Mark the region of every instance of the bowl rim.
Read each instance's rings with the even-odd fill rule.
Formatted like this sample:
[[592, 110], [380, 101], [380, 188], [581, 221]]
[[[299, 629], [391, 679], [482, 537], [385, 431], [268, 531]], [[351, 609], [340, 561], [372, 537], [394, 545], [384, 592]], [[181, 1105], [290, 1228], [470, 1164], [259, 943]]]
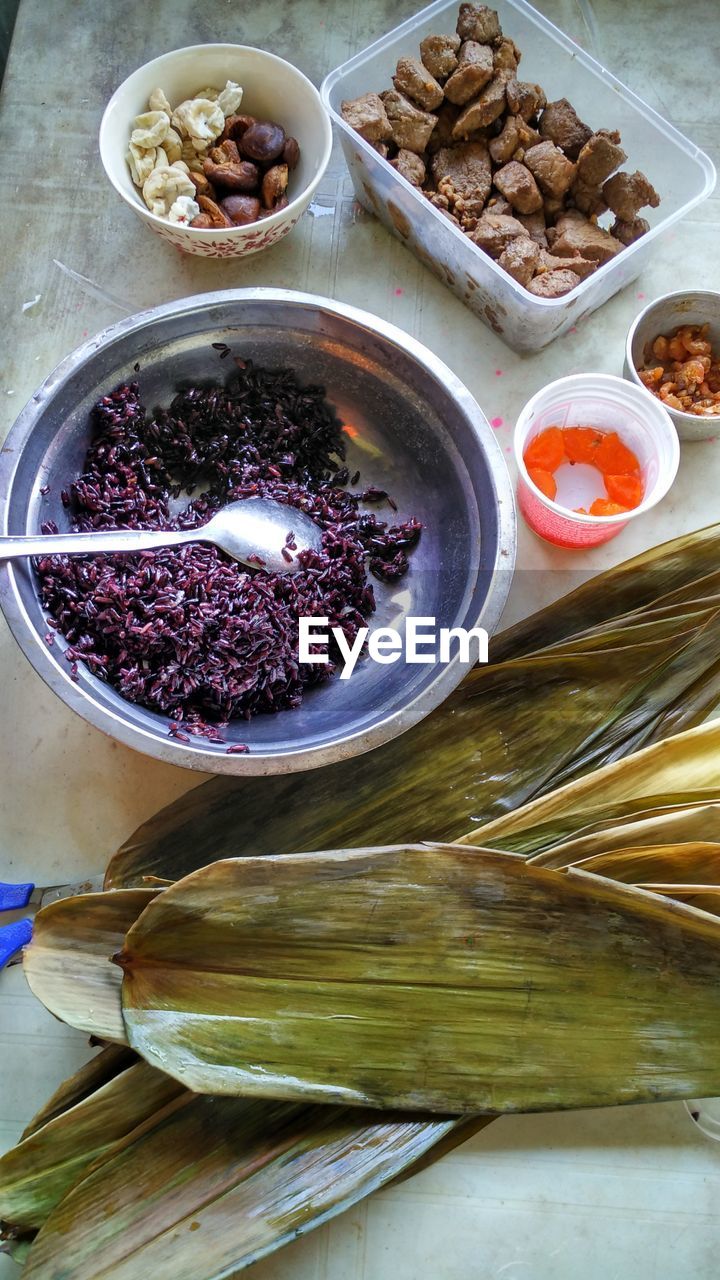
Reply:
[[607, 385], [610, 392], [620, 388], [634, 395], [634, 391], [642, 391], [643, 397], [649, 394], [641, 384], [636, 387], [625, 378], [613, 374], [582, 372], [555, 379], [543, 386], [524, 404], [517, 417], [513, 433], [513, 453], [520, 479], [547, 509], [575, 524], [592, 527], [606, 527], [610, 525], [625, 524], [630, 520], [649, 511], [666, 497], [676, 478], [680, 460], [680, 446], [678, 434], [669, 413], [655, 397], [650, 396], [656, 408], [660, 409], [668, 427], [672, 453], [671, 466], [672, 473], [666, 488], [650, 500], [644, 500], [637, 506], [620, 515], [594, 516], [573, 511], [548, 498], [534, 483], [530, 477], [525, 463], [519, 437], [519, 425], [534, 409], [536, 401], [551, 388], [579, 388], [587, 379]]
[[[632, 347], [637, 330], [642, 322], [660, 305], [685, 299], [691, 296], [713, 300], [717, 308], [719, 325], [720, 323], [720, 291], [701, 289], [684, 289], [663, 294], [650, 302], [637, 314], [627, 333], [625, 349], [625, 362], [629, 377], [626, 378], [662, 404], [656, 396], [645, 387], [641, 380], [632, 355]], [[720, 406], [716, 414], [704, 415], [693, 414], [667, 406], [665, 411], [684, 425], [695, 427], [707, 422], [709, 429], [720, 422]]]
[[[11, 428], [0, 458], [0, 528], [7, 533], [9, 498], [25, 445], [47, 402], [99, 348], [143, 330], [153, 322], [188, 310], [209, 311], [230, 302], [274, 302], [333, 314], [398, 346], [450, 393], [485, 454], [493, 479], [497, 533], [494, 563], [489, 567], [487, 591], [471, 626], [484, 626], [491, 635], [498, 625], [511, 587], [517, 548], [517, 529], [513, 488], [504, 455], [485, 414], [461, 379], [424, 344], [389, 322], [369, 312], [322, 296], [277, 288], [259, 287], [194, 294], [124, 317], [84, 342], [60, 362], [29, 400]], [[446, 699], [474, 663], [461, 663], [458, 653], [448, 664], [438, 665], [434, 679], [394, 712], [383, 715], [338, 741], [268, 753], [259, 748], [246, 754], [211, 751], [203, 741], [183, 743], [125, 719], [121, 713], [103, 705], [77, 683], [53, 655], [26, 611], [13, 562], [0, 563], [0, 607], [17, 643], [42, 679], [74, 712], [115, 739], [162, 762], [211, 773], [256, 776], [299, 772], [347, 759], [389, 742], [419, 722]]]
[[[318, 89], [306, 75], [293, 64], [277, 55], [255, 46], [221, 42], [211, 42], [169, 50], [135, 69], [115, 89], [104, 110], [98, 134], [99, 155], [106, 177], [127, 206], [155, 226], [183, 233], [190, 233], [191, 237], [228, 236], [240, 239], [257, 230], [258, 226], [270, 228], [283, 224], [293, 214], [303, 212], [297, 207], [301, 202], [308, 203], [325, 173], [332, 153], [333, 139], [331, 119]], [[194, 228], [181, 224], [174, 224], [154, 213], [144, 205], [136, 203], [116, 180], [107, 163], [105, 142], [110, 114], [128, 83], [137, 75], [178, 55], [198, 53], [207, 50], [221, 50], [248, 52], [266, 59], [280, 68], [289, 68], [311, 91], [311, 96], [319, 109], [317, 118], [322, 119], [323, 149], [317, 172], [312, 179], [283, 209], [245, 226], [218, 228]]]

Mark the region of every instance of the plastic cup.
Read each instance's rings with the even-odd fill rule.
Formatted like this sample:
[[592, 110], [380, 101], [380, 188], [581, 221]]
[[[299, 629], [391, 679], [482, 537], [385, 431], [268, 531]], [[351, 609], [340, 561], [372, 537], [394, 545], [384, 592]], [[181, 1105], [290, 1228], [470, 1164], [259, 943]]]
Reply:
[[[643, 389], [613, 375], [595, 374], [576, 374], [553, 381], [535, 395], [521, 411], [514, 433], [514, 453], [519, 475], [517, 494], [520, 511], [529, 527], [542, 538], [557, 546], [580, 549], [601, 544], [616, 536], [630, 520], [638, 518], [657, 504], [670, 489], [678, 469], [680, 450], [676, 429], [666, 409]], [[639, 460], [644, 487], [644, 498], [638, 506], [621, 515], [593, 516], [582, 514], [551, 500], [534, 485], [528, 474], [522, 455], [530, 441], [550, 426], [566, 427], [588, 426], [607, 432], [616, 432]], [[582, 490], [589, 468], [577, 463], [577, 495], [570, 498], [572, 505], [585, 506], [588, 500]], [[600, 496], [597, 473], [594, 481], [596, 498]], [[569, 486], [565, 473], [565, 496]]]

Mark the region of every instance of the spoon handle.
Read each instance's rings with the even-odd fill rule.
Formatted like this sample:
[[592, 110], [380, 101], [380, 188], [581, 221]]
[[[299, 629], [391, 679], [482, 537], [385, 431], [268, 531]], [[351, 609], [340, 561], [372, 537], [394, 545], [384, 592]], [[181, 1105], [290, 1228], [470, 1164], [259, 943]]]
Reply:
[[82, 555], [103, 553], [134, 552], [178, 545], [202, 539], [200, 529], [182, 531], [115, 530], [99, 532], [0, 537], [0, 560], [34, 556], [45, 556], [57, 554]]

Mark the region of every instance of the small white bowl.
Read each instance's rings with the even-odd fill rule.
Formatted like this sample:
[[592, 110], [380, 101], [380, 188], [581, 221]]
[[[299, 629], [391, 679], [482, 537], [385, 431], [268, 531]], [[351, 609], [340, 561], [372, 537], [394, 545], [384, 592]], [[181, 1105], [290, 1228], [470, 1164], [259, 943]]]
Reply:
[[[646, 390], [637, 370], [644, 361], [645, 347], [662, 334], [670, 334], [682, 325], [698, 325], [709, 324], [709, 338], [715, 352], [720, 345], [720, 293], [703, 290], [687, 290], [664, 295], [649, 304], [639, 313], [628, 332], [624, 366], [624, 377]], [[680, 439], [684, 441], [698, 441], [716, 435], [720, 427], [720, 412], [710, 415], [698, 415], [676, 410], [664, 405], [676, 427]], [[659, 403], [664, 404], [658, 397], [653, 397]]]
[[[329, 116], [314, 85], [290, 63], [258, 48], [232, 44], [207, 44], [173, 50], [140, 67], [123, 82], [110, 99], [102, 119], [99, 138], [100, 154], [107, 176], [123, 200], [154, 231], [183, 252], [218, 258], [250, 255], [277, 242], [293, 228], [308, 205], [326, 169], [332, 149], [332, 132]], [[148, 95], [156, 88], [162, 88], [173, 107], [207, 86], [223, 87], [229, 78], [244, 89], [240, 112], [279, 123], [288, 135], [296, 138], [300, 147], [300, 162], [290, 176], [288, 207], [247, 226], [216, 229], [200, 229], [173, 223], [150, 212], [133, 183], [126, 158], [134, 117], [147, 110]]]

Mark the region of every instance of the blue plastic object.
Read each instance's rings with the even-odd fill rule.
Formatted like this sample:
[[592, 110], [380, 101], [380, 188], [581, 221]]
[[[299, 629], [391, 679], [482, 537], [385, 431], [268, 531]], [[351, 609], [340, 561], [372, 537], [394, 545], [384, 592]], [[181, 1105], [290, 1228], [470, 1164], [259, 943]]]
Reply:
[[4, 967], [12, 958], [14, 954], [31, 941], [33, 926], [33, 919], [28, 917], [0, 927], [0, 969]]
[[31, 883], [24, 883], [20, 884], [0, 882], [0, 912], [20, 909], [27, 906], [35, 886]]

